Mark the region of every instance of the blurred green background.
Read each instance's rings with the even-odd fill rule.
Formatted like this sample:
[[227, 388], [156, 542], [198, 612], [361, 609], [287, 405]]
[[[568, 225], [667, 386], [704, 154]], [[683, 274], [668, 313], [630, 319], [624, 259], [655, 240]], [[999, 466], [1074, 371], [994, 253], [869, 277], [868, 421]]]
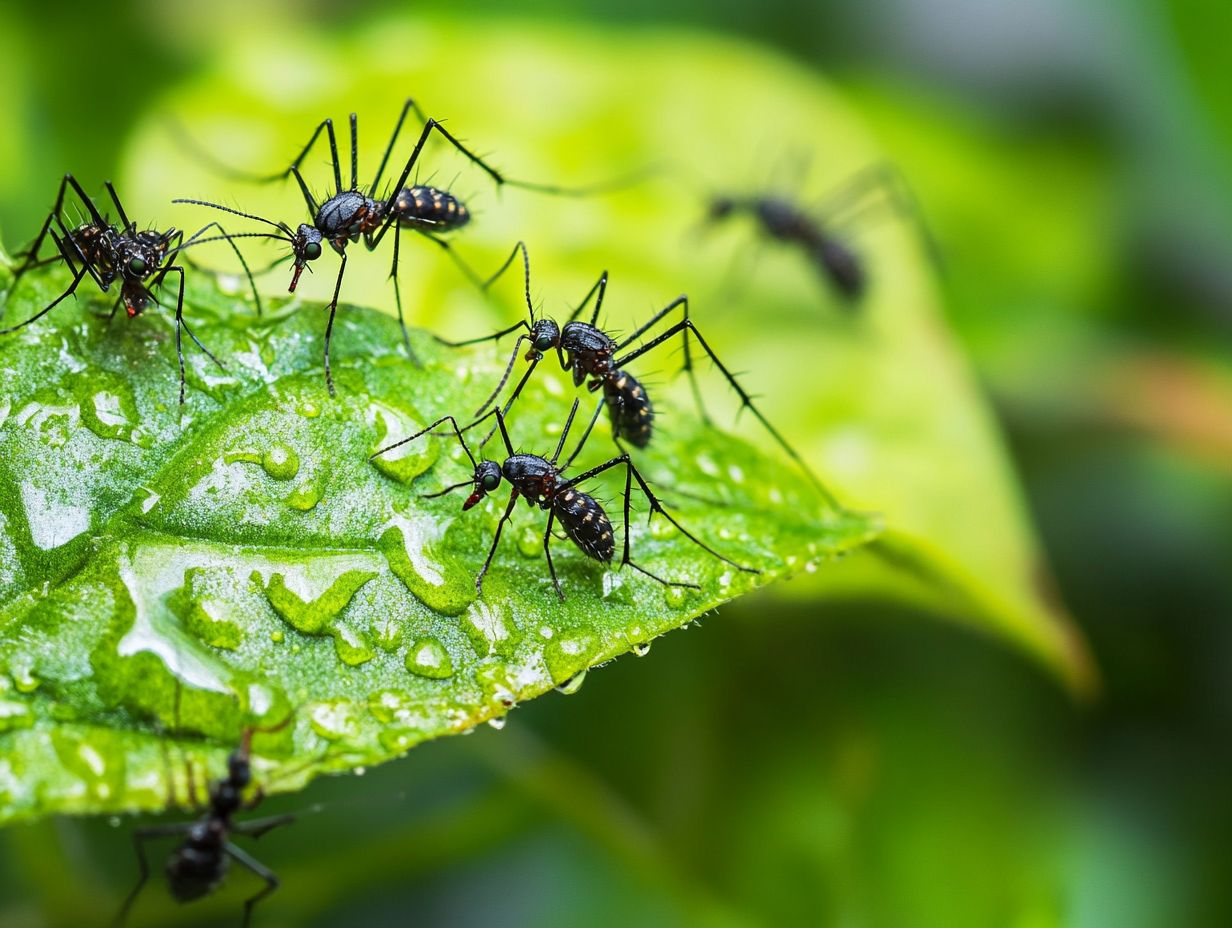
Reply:
[[[1232, 918], [1232, 673], [1232, 363], [1232, 74], [1225, 63], [1232, 9], [1214, 0], [991, 0], [553, 2], [523, 0], [517, 14], [530, 28], [575, 22], [652, 32], [682, 26], [752, 39], [827, 77], [915, 186], [947, 255], [946, 312], [1002, 422], [1062, 595], [1090, 643], [1104, 686], [1093, 705], [1077, 709], [1050, 676], [999, 643], [883, 605], [737, 602], [690, 634], [666, 636], [647, 659], [616, 661], [570, 698], [546, 697], [516, 711], [506, 729], [429, 745], [364, 777], [321, 784], [270, 809], [325, 808], [257, 846], [259, 855], [284, 875], [284, 889], [259, 910], [257, 925], [523, 925], [1152, 926], [1227, 925]], [[10, 248], [34, 230], [64, 169], [98, 180], [118, 170], [136, 119], [169, 89], [208, 68], [240, 31], [312, 28], [324, 43], [402, 8], [388, 3], [158, 3], [113, 4], [4, 5], [0, 68], [8, 117], [0, 142], [0, 227]], [[133, 873], [126, 826], [64, 820], [0, 834], [0, 926], [104, 924]], [[237, 877], [221, 899], [175, 913], [184, 924], [234, 923], [247, 882]], [[486, 0], [465, 5], [476, 18], [508, 6]]]

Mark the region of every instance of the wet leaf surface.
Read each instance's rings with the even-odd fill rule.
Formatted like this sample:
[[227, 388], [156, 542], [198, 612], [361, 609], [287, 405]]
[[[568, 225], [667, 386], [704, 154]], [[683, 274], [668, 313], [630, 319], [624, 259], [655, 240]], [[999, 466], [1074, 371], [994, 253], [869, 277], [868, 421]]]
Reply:
[[[856, 548], [877, 534], [875, 520], [840, 511], [817, 496], [795, 468], [711, 427], [681, 420], [637, 461], [683, 523], [726, 555], [762, 573], [741, 573], [697, 548], [637, 499], [631, 527], [634, 559], [652, 571], [701, 589], [665, 588], [646, 577], [589, 560], [567, 540], [553, 542], [553, 555], [568, 599], [560, 604], [550, 584], [543, 552], [544, 513], [518, 506], [479, 597], [473, 584], [503, 507], [504, 493], [463, 514], [459, 494], [428, 500], [421, 495], [470, 477], [470, 467], [454, 440], [424, 438], [374, 463], [368, 455], [445, 413], [473, 409], [500, 375], [494, 352], [445, 349], [419, 331], [412, 336], [419, 364], [405, 357], [395, 321], [373, 311], [344, 306], [335, 329], [333, 356], [338, 397], [327, 396], [320, 361], [324, 316], [316, 303], [276, 301], [262, 320], [200, 272], [192, 276], [187, 314], [198, 336], [228, 365], [221, 373], [199, 351], [187, 350], [189, 402], [178, 406], [173, 325], [164, 312], [106, 323], [109, 304], [95, 295], [71, 302], [0, 346], [0, 822], [56, 812], [93, 813], [189, 804], [247, 726], [291, 725], [255, 737], [257, 779], [271, 792], [295, 789], [320, 772], [357, 769], [399, 755], [423, 740], [468, 729], [552, 688], [574, 689], [588, 669], [632, 650], [738, 595]], [[531, 386], [510, 424], [523, 450], [551, 453], [573, 393], [558, 372]], [[10, 300], [5, 318], [15, 320], [43, 305], [68, 282], [62, 270], [28, 274]], [[619, 526], [624, 472], [613, 470], [589, 483]], [[616, 453], [602, 423], [575, 466], [591, 467]]]

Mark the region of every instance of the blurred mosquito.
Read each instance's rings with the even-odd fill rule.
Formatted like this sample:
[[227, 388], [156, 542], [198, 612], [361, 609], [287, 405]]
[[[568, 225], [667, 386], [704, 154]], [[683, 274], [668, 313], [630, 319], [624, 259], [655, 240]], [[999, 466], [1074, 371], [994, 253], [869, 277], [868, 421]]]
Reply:
[[862, 221], [879, 209], [887, 209], [914, 224], [933, 263], [941, 265], [940, 250], [924, 219], [914, 194], [897, 166], [879, 162], [860, 170], [815, 207], [806, 206], [784, 195], [761, 192], [742, 193], [728, 192], [713, 194], [709, 199], [706, 222], [713, 225], [741, 214], [749, 216], [766, 238], [796, 246], [848, 306], [855, 306], [863, 297], [868, 287], [868, 273], [865, 260], [851, 243], [851, 236]]

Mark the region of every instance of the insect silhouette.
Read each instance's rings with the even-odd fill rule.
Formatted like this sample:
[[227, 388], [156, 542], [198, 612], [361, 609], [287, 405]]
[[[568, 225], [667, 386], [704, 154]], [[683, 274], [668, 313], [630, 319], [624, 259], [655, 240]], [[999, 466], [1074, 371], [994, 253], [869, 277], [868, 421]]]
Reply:
[[[575, 399], [552, 457], [516, 452], [510, 440], [502, 411], [498, 407], [461, 430], [453, 416], [444, 416], [415, 434], [374, 453], [373, 458], [415, 440], [448, 422], [474, 469], [471, 478], [424, 497], [433, 499], [463, 488], [472, 488], [462, 508], [469, 510], [506, 481], [510, 486], [510, 496], [483, 565], [476, 578], [476, 589], [482, 594], [482, 583], [496, 551], [505, 522], [509, 520], [519, 497], [549, 514], [544, 535], [544, 549], [553, 586], [561, 601], [566, 600], [553, 563], [550, 546], [553, 524], [559, 520], [569, 538], [588, 558], [609, 564], [615, 556], [615, 541], [612, 524], [599, 501], [579, 488], [580, 484], [614, 467], [625, 466], [623, 553], [620, 562], [665, 586], [697, 589], [697, 584], [663, 579], [631, 560], [629, 532], [632, 484], [635, 480], [650, 506], [651, 516], [662, 515], [689, 540], [715, 558], [743, 572], [760, 573], [756, 569], [740, 565], [702, 542], [667, 512], [627, 454], [622, 454], [572, 477], [564, 476], [585, 444], [601, 410], [597, 410], [571, 455], [562, 466], [557, 463], [565, 444], [580, 402]], [[502, 462], [486, 459], [476, 461], [462, 433], [494, 414], [508, 456]]]
[[[530, 294], [530, 263], [525, 244], [519, 243], [525, 271], [524, 289], [528, 318], [498, 332], [475, 339], [445, 343], [457, 348], [500, 339], [521, 329], [506, 368], [494, 391], [474, 414], [479, 417], [498, 398], [508, 381], [524, 340], [530, 344], [524, 359], [531, 363], [513, 389], [501, 410], [506, 416], [544, 356], [553, 350], [563, 371], [570, 372], [575, 386], [585, 383], [590, 392], [602, 391], [601, 407], [607, 408], [613, 437], [623, 451], [623, 440], [640, 449], [648, 446], [653, 436], [655, 416], [653, 404], [642, 382], [626, 369], [629, 364], [678, 336], [683, 341], [683, 362], [681, 371], [687, 373], [697, 408], [704, 421], [709, 422], [694, 368], [690, 338], [694, 338], [740, 399], [742, 410], [746, 407], [821, 493], [828, 497], [828, 493], [796, 450], [765, 417], [731, 371], [721, 361], [689, 316], [689, 298], [682, 294], [652, 316], [647, 322], [619, 341], [597, 325], [609, 278], [605, 270], [562, 327], [549, 316], [536, 317]], [[677, 310], [682, 317], [664, 331], [637, 347], [630, 346]], [[595, 305], [588, 322], [578, 319], [593, 299]]]
[[236, 813], [254, 808], [262, 799], [259, 791], [251, 800], [245, 801], [243, 794], [251, 782], [251, 738], [256, 733], [272, 733], [285, 727], [293, 716], [272, 727], [245, 729], [239, 746], [228, 758], [226, 775], [209, 786], [208, 808], [199, 820], [150, 826], [135, 830], [133, 836], [139, 867], [139, 879], [126, 898], [113, 923], [113, 928], [121, 928], [149, 877], [149, 867], [144, 843], [155, 838], [182, 836], [183, 840], [167, 858], [165, 872], [171, 893], [182, 904], [214, 893], [225, 880], [231, 861], [235, 861], [263, 880], [266, 886], [245, 901], [242, 925], [248, 928], [255, 905], [280, 887], [278, 877], [268, 868], [230, 841], [231, 834], [258, 838], [275, 828], [293, 822], [295, 817], [287, 814], [240, 822], [233, 820]]
[[[589, 191], [583, 188], [573, 189], [510, 179], [467, 148], [436, 119], [426, 118], [413, 99], [406, 100], [371, 184], [361, 189], [358, 179], [358, 133], [356, 113], [350, 114], [350, 187], [343, 186], [342, 169], [332, 118], [322, 121], [289, 167], [277, 174], [258, 176], [228, 170], [229, 174], [262, 184], [292, 176], [296, 180], [313, 221], [291, 226], [212, 202], [195, 199], [178, 199], [173, 202], [206, 206], [264, 223], [274, 228], [276, 233], [250, 233], [234, 237], [264, 237], [284, 240], [290, 246], [293, 268], [289, 291], [294, 292], [302, 271], [322, 256], [324, 244], [332, 248], [341, 259], [327, 321], [324, 348], [325, 377], [331, 396], [335, 391], [330, 365], [330, 342], [339, 296], [347, 264], [347, 244], [362, 243], [369, 252], [375, 250], [392, 227], [395, 236], [390, 274], [394, 282], [399, 321], [406, 350], [413, 357], [402, 308], [398, 272], [400, 232], [404, 229], [414, 231], [446, 251], [471, 282], [482, 288], [485, 284], [442, 235], [465, 227], [472, 216], [464, 202], [446, 190], [432, 186], [407, 183], [429, 138], [435, 131], [499, 186], [512, 186], [548, 193], [579, 196]], [[320, 203], [312, 193], [299, 170], [302, 163], [324, 132], [330, 148], [335, 193]], [[381, 194], [381, 182], [407, 115], [411, 112], [424, 124], [418, 139], [389, 196]]]
[[[143, 314], [157, 300], [153, 293], [171, 273], [179, 276], [175, 315], [177, 360], [179, 368], [179, 403], [185, 403], [185, 367], [181, 334], [186, 331], [191, 339], [220, 369], [226, 369], [193, 332], [183, 316], [185, 268], [173, 262], [185, 249], [215, 239], [202, 237], [212, 228], [222, 233], [216, 238], [230, 238], [218, 223], [209, 223], [186, 241], [183, 232], [172, 228], [165, 231], [140, 230], [129, 218], [111, 182], [104, 184], [118, 215], [119, 225], [108, 220], [71, 174], [64, 175], [54, 205], [29, 249], [17, 256], [22, 259], [10, 289], [10, 296], [23, 275], [31, 269], [63, 260], [72, 273], [72, 281], [60, 295], [28, 319], [0, 331], [0, 335], [12, 334], [48, 314], [67, 297], [75, 293], [87, 274], [104, 294], [118, 280], [120, 289], [109, 319], [123, 306], [130, 318]], [[64, 215], [66, 193], [71, 190], [88, 212], [85, 221], [69, 227]], [[58, 252], [44, 259], [39, 252], [49, 235]], [[247, 273], [255, 296], [257, 288]]]
[[715, 224], [741, 214], [749, 216], [767, 238], [796, 246], [849, 307], [854, 306], [864, 295], [868, 286], [868, 273], [865, 261], [852, 244], [851, 235], [857, 222], [878, 208], [887, 207], [894, 213], [911, 221], [916, 227], [932, 260], [940, 266], [940, 251], [923, 218], [914, 194], [899, 170], [890, 164], [874, 164], [858, 172], [825, 199], [817, 209], [811, 209], [786, 196], [769, 193], [724, 193], [711, 196], [708, 207], [707, 222]]

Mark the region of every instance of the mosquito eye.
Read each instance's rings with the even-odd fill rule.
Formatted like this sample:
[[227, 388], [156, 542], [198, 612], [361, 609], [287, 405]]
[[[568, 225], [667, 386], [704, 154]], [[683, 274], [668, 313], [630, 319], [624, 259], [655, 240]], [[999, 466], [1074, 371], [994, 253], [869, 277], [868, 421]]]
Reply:
[[128, 268], [131, 273], [139, 275], [145, 273], [147, 269], [147, 264], [145, 260], [139, 257], [133, 257], [128, 264]]
[[537, 351], [544, 352], [550, 350], [554, 344], [554, 340], [552, 336], [548, 334], [540, 334], [534, 341], [534, 346]]
[[321, 245], [316, 242], [309, 242], [304, 247], [304, 255], [309, 260], [314, 260], [320, 257], [322, 252]]
[[501, 478], [497, 473], [489, 473], [484, 475], [481, 482], [484, 490], [488, 492], [494, 491], [499, 486]]

